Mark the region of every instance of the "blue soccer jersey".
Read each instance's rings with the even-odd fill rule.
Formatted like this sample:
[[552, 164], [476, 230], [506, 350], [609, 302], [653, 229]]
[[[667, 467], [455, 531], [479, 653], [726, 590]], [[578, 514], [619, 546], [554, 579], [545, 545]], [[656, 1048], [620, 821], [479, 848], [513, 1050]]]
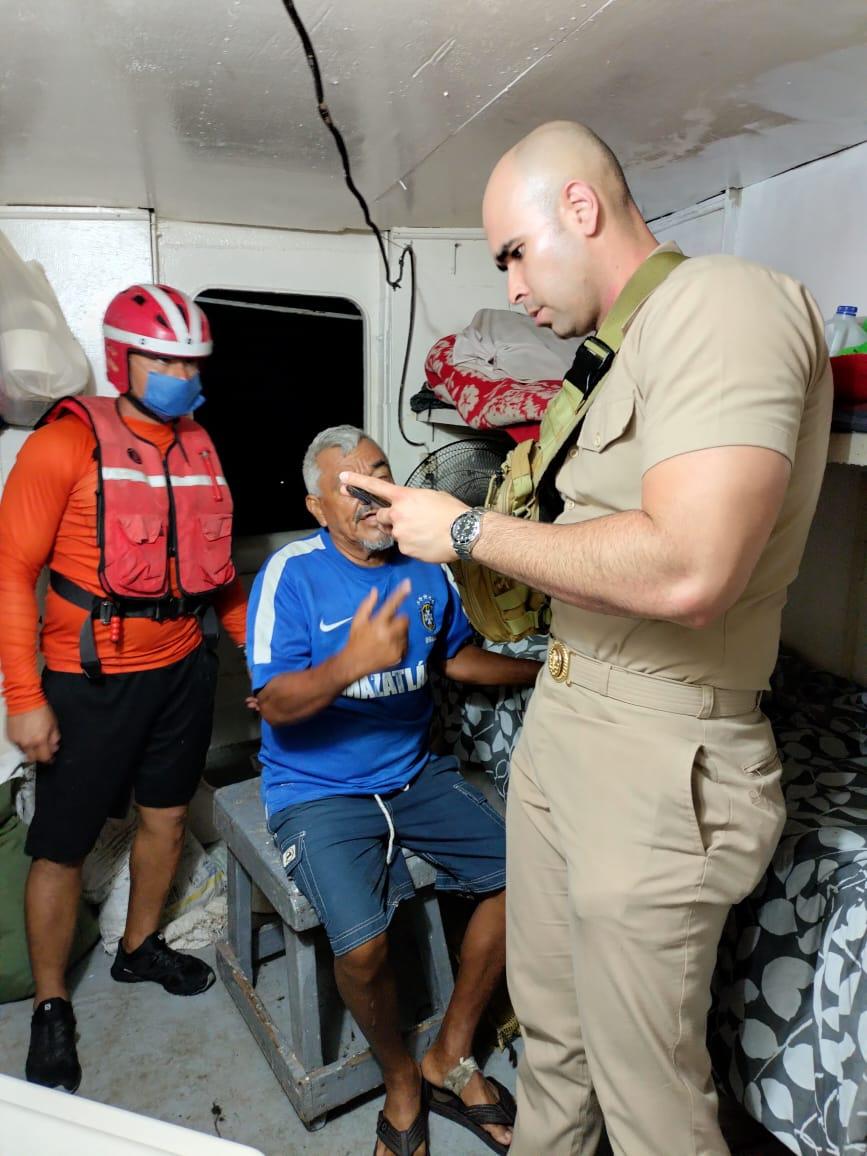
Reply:
[[247, 651], [255, 690], [279, 674], [318, 666], [346, 646], [353, 616], [373, 586], [378, 590], [378, 608], [405, 578], [412, 585], [400, 612], [409, 618], [408, 649], [402, 662], [357, 680], [320, 713], [294, 725], [272, 726], [262, 720], [262, 793], [269, 815], [290, 805], [334, 795], [383, 793], [400, 789], [420, 771], [429, 756], [427, 736], [433, 707], [428, 682], [429, 664], [450, 658], [472, 640], [472, 631], [462, 609], [458, 593], [447, 567], [412, 560], [394, 550], [383, 565], [370, 568], [353, 563], [335, 548], [327, 531], [320, 530], [273, 553], [254, 581], [248, 608]]

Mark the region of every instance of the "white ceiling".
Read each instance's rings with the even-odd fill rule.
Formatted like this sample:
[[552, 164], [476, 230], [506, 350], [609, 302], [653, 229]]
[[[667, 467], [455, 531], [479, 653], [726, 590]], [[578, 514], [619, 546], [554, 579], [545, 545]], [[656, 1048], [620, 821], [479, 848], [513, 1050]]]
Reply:
[[[867, 138], [867, 2], [861, 0], [435, 0], [296, 0], [318, 53], [330, 108], [347, 141], [355, 177], [380, 225], [478, 226], [480, 198], [488, 172], [500, 153], [536, 124], [551, 118], [583, 119], [602, 134], [621, 156], [646, 217], [687, 206], [730, 185], [745, 185]], [[316, 113], [312, 82], [298, 39], [280, 0], [41, 0], [0, 0], [0, 204], [147, 206], [168, 218], [309, 228], [363, 228], [360, 210], [346, 189], [333, 141]]]

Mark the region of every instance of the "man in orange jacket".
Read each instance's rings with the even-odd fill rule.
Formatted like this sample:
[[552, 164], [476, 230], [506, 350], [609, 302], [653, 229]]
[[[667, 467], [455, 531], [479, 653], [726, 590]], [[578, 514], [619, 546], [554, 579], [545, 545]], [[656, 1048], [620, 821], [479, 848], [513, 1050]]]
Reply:
[[[82, 1078], [75, 1045], [75, 1021], [65, 977], [78, 908], [82, 865], [107, 816], [124, 813], [132, 790], [140, 818], [130, 857], [131, 889], [126, 926], [111, 973], [118, 982], [155, 981], [172, 994], [195, 995], [210, 988], [215, 974], [201, 959], [171, 950], [156, 929], [183, 845], [187, 806], [197, 786], [210, 740], [218, 665], [213, 649], [217, 615], [239, 646], [244, 640], [246, 601], [231, 560], [232, 501], [212, 442], [189, 414], [202, 402], [198, 365], [213, 349], [206, 316], [188, 296], [167, 286], [136, 285], [114, 297], [104, 318], [107, 376], [121, 396], [66, 399], [55, 407], [22, 447], [0, 500], [0, 601], [5, 609], [0, 649], [9, 738], [37, 768], [35, 813], [25, 846], [32, 859], [26, 894], [27, 935], [36, 988], [26, 1075], [29, 1081], [74, 1092]], [[37, 669], [37, 578], [47, 564], [51, 577], [39, 643], [45, 666], [41, 679]]]

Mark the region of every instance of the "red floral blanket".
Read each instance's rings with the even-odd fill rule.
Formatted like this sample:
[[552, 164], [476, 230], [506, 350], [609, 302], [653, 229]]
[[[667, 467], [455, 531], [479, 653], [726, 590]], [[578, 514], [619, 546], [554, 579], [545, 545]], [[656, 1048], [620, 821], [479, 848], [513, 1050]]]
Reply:
[[426, 357], [425, 370], [429, 386], [440, 399], [451, 402], [469, 426], [479, 429], [504, 428], [517, 442], [538, 436], [540, 422], [548, 403], [561, 386], [561, 380], [520, 382], [491, 371], [492, 376], [484, 376], [483, 367], [454, 366], [452, 358], [456, 335], [449, 335], [437, 340]]

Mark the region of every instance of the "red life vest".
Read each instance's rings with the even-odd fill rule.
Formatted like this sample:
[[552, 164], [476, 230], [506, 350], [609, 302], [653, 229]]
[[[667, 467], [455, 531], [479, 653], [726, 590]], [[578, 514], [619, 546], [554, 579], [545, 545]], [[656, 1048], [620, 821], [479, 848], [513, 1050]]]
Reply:
[[188, 416], [175, 422], [175, 439], [164, 457], [155, 445], [135, 435], [118, 414], [117, 399], [106, 397], [75, 397], [60, 400], [42, 420], [51, 422], [70, 412], [90, 426], [97, 440], [97, 529], [100, 558], [99, 580], [107, 594], [118, 599], [155, 600], [170, 594], [170, 557], [175, 557], [177, 582], [183, 595], [196, 596], [212, 594], [235, 579], [235, 569], [231, 558], [232, 500], [214, 445], [205, 430]]

